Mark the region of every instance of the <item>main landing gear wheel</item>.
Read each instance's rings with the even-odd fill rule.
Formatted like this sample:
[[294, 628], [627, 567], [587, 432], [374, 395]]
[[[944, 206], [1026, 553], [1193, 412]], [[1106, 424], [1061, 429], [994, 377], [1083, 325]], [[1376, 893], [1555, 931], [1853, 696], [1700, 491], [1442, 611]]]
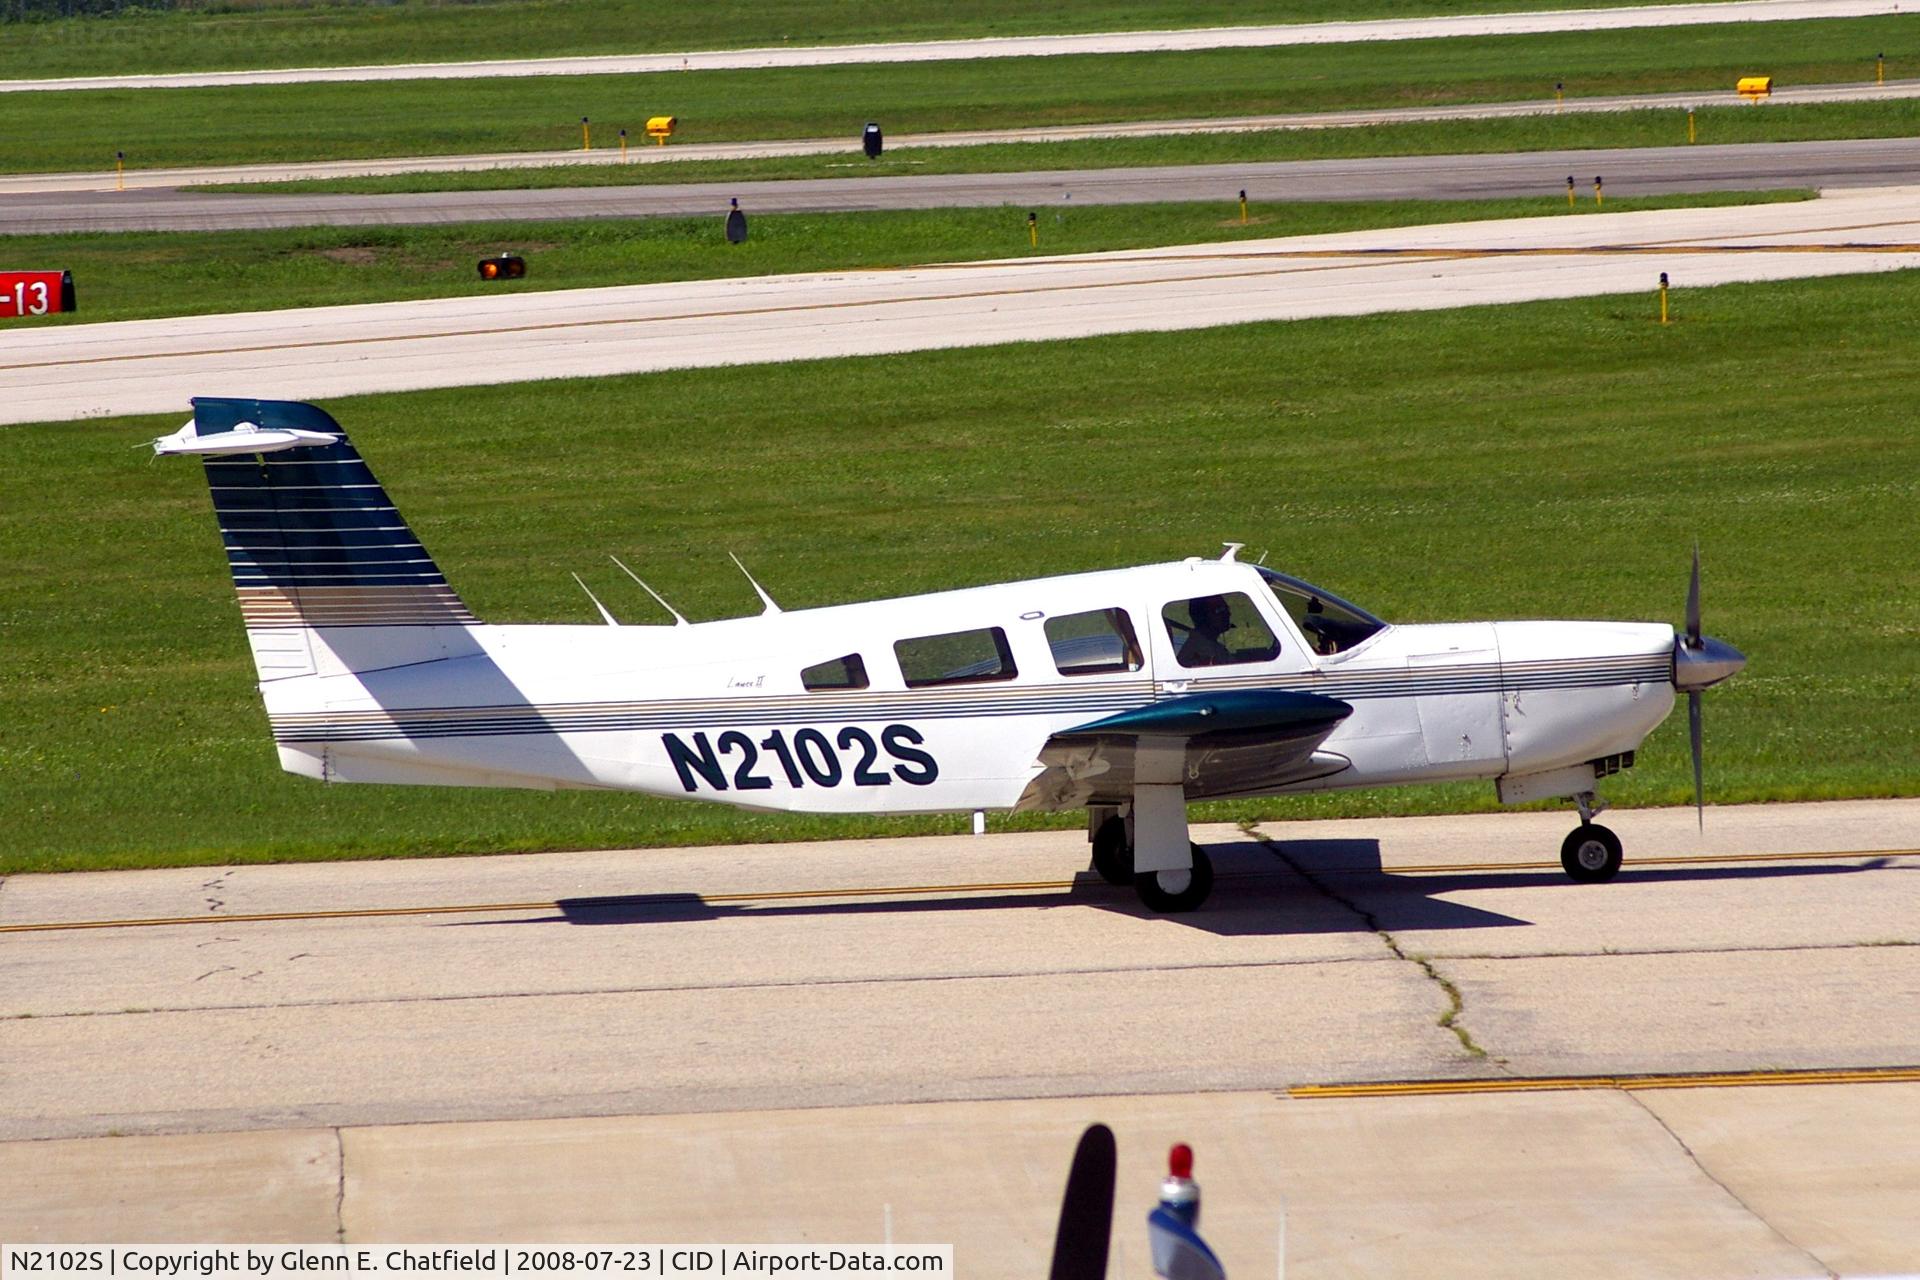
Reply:
[[1152, 911], [1163, 914], [1188, 912], [1196, 909], [1203, 904], [1213, 887], [1214, 875], [1209, 856], [1195, 843], [1191, 846], [1192, 866], [1189, 870], [1145, 872], [1135, 877], [1134, 886], [1143, 904]]
[[1125, 887], [1134, 883], [1132, 846], [1128, 839], [1125, 819], [1116, 815], [1105, 820], [1095, 831], [1092, 842], [1092, 867], [1107, 884]]
[[1580, 883], [1600, 883], [1612, 879], [1620, 869], [1622, 862], [1622, 845], [1617, 836], [1608, 827], [1584, 822], [1566, 837], [1561, 850], [1562, 865], [1569, 877]]

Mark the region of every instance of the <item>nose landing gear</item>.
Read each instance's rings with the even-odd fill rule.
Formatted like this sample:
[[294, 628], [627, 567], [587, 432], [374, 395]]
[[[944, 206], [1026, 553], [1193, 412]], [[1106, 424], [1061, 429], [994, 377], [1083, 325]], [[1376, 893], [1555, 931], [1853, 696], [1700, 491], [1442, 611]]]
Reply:
[[1592, 817], [1604, 808], [1591, 791], [1574, 796], [1582, 821], [1563, 841], [1560, 855], [1563, 868], [1570, 878], [1579, 883], [1601, 883], [1612, 879], [1620, 869], [1623, 858], [1622, 843], [1611, 829], [1593, 822]]

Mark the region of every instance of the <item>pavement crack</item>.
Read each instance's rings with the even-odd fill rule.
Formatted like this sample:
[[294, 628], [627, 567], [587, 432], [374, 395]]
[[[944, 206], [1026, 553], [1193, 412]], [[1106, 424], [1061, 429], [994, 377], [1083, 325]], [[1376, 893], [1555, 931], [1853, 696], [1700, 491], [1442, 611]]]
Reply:
[[1806, 1247], [1783, 1232], [1710, 1170], [1691, 1147], [1655, 1109], [1635, 1091], [1627, 1090], [1625, 1095], [1658, 1125], [1701, 1174], [1716, 1186], [1736, 1205], [1789, 1247], [1809, 1260], [1827, 1280], [1839, 1280], [1839, 1273]]
[[1272, 854], [1324, 897], [1349, 911], [1377, 936], [1394, 958], [1418, 967], [1427, 979], [1439, 988], [1447, 999], [1447, 1007], [1437, 1020], [1437, 1025], [1452, 1033], [1468, 1055], [1488, 1061], [1504, 1070], [1507, 1066], [1506, 1060], [1492, 1055], [1476, 1041], [1463, 1021], [1464, 997], [1457, 984], [1445, 976], [1428, 956], [1408, 953], [1389, 929], [1385, 928], [1376, 914], [1355, 900], [1340, 893], [1289, 853], [1277, 842], [1255, 832], [1249, 832]]
[[337, 1126], [333, 1130], [336, 1141], [336, 1159], [337, 1177], [334, 1209], [336, 1220], [336, 1243], [346, 1243], [346, 1228], [344, 1218], [344, 1204], [346, 1193], [346, 1173], [343, 1129]]
[[236, 966], [224, 965], [201, 974], [192, 980], [194, 984], [221, 972], [232, 972]]

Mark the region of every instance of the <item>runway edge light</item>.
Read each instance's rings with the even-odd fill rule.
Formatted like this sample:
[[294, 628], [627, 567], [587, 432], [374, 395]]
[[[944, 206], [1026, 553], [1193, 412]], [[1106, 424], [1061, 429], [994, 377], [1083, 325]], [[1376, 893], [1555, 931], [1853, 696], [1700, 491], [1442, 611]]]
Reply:
[[502, 253], [493, 257], [480, 260], [476, 267], [482, 281], [492, 281], [502, 279], [519, 279], [526, 275], [526, 267], [524, 259], [519, 256]]

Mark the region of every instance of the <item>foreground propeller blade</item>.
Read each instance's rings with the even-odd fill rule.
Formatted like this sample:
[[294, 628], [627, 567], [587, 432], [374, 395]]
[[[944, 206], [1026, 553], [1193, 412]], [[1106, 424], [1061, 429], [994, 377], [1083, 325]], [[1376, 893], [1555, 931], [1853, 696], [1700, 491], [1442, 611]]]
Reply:
[[1704, 832], [1704, 817], [1702, 717], [1703, 700], [1701, 690], [1694, 690], [1688, 693], [1689, 728], [1697, 815], [1700, 832]]
[[1084, 1132], [1076, 1148], [1062, 1202], [1049, 1274], [1050, 1280], [1106, 1280], [1117, 1162], [1115, 1138], [1107, 1125], [1095, 1123]]
[[1685, 622], [1687, 647], [1691, 649], [1701, 648], [1702, 636], [1700, 613], [1700, 562], [1697, 540], [1693, 548], [1691, 576], [1686, 605]]

